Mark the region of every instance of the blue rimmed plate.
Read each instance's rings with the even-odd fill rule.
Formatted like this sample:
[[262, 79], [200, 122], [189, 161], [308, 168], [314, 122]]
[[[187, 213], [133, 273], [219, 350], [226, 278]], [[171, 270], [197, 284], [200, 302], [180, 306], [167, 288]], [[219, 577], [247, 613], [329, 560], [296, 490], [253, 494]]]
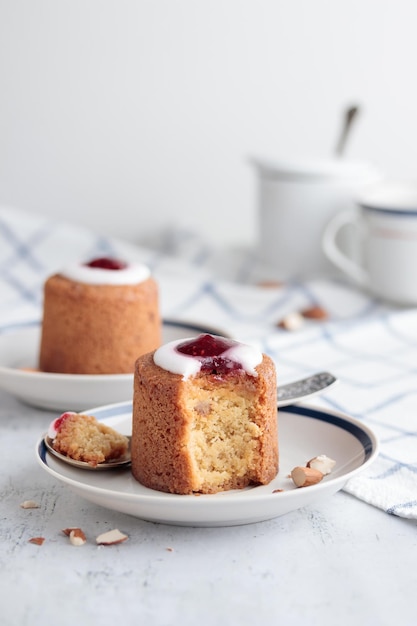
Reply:
[[[146, 488], [133, 478], [129, 469], [95, 473], [71, 467], [48, 453], [42, 438], [36, 446], [36, 457], [42, 468], [56, 479], [68, 486], [81, 497], [98, 505], [149, 521], [188, 526], [227, 526], [245, 524], [262, 521], [282, 515], [313, 503], [342, 489], [348, 480], [368, 467], [378, 455], [378, 443], [375, 434], [361, 422], [341, 413], [314, 408], [306, 405], [298, 405], [279, 409], [280, 470], [278, 476], [268, 485], [208, 495], [191, 496], [167, 494]], [[318, 484], [304, 488], [296, 488], [288, 476], [293, 467], [304, 464], [313, 457], [323, 453], [337, 461], [334, 470]], [[93, 409], [86, 411], [124, 434], [131, 434], [131, 401]]]

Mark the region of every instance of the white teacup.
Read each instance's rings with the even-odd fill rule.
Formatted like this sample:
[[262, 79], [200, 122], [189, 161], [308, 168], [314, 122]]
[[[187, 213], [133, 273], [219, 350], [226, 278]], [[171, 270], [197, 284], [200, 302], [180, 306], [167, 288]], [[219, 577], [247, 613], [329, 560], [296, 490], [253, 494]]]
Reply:
[[[332, 219], [325, 230], [323, 238], [323, 250], [329, 260], [360, 286], [381, 298], [402, 305], [417, 305], [417, 182], [405, 182], [385, 181], [374, 186], [358, 199], [356, 209], [339, 214]], [[345, 254], [338, 243], [339, 233], [347, 232], [348, 226], [353, 243], [357, 250], [357, 261]]]
[[336, 273], [334, 267], [326, 257], [322, 248], [322, 240], [323, 232], [330, 219], [336, 214], [354, 206], [354, 197], [365, 187], [380, 179], [380, 175], [373, 166], [367, 163], [342, 159], [302, 159], [271, 161], [260, 159], [253, 159], [258, 176], [259, 257], [266, 267], [273, 269], [276, 277], [301, 279], [324, 276]]

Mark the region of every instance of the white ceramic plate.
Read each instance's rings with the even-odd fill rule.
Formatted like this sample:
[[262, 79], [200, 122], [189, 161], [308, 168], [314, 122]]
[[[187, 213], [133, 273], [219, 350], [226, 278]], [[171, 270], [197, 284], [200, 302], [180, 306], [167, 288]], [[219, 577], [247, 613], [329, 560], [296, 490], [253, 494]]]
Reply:
[[[360, 472], [376, 458], [378, 447], [377, 439], [371, 430], [356, 420], [340, 413], [331, 412], [305, 405], [299, 405], [279, 409], [280, 469], [278, 476], [268, 485], [208, 495], [191, 496], [167, 494], [146, 488], [133, 478], [129, 469], [94, 472], [71, 467], [48, 453], [42, 438], [36, 446], [36, 457], [41, 466], [51, 475], [71, 488], [74, 492], [95, 504], [149, 521], [190, 526], [229, 526], [263, 521], [289, 512], [313, 503], [323, 496], [328, 496], [343, 488], [348, 479]], [[337, 461], [334, 470], [317, 485], [296, 489], [288, 475], [294, 466], [301, 465], [318, 454], [325, 454]], [[131, 434], [131, 401], [87, 411], [100, 420], [126, 434]], [[285, 491], [274, 493], [278, 488]]]
[[[36, 371], [26, 371], [21, 368], [37, 368], [40, 334], [40, 326], [36, 325], [31, 327], [23, 327], [15, 331], [0, 335], [0, 387], [30, 405], [51, 410], [62, 411], [72, 410], [79, 411], [93, 405], [115, 403], [129, 400], [132, 396], [133, 374], [97, 375], [78, 375], [47, 373]], [[200, 325], [170, 320], [164, 320], [163, 325], [163, 342], [190, 337], [206, 332], [226, 336], [225, 332], [220, 329], [204, 327]]]

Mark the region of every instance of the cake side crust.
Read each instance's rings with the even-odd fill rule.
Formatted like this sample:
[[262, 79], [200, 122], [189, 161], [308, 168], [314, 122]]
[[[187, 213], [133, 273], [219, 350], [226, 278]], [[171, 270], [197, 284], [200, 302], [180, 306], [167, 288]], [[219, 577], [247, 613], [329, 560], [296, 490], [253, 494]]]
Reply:
[[214, 493], [221, 490], [242, 488], [250, 484], [265, 484], [274, 478], [278, 470], [278, 457], [276, 383], [275, 367], [271, 359], [265, 355], [261, 364], [256, 368], [258, 374], [255, 378], [242, 371], [232, 376], [220, 377], [203, 373], [183, 381], [181, 376], [172, 374], [153, 364], [153, 353], [139, 358], [136, 364], [134, 389], [132, 443], [132, 471], [135, 478], [143, 484], [154, 489], [176, 493]]
[[137, 356], [159, 347], [161, 340], [161, 323], [158, 306], [158, 288], [152, 277], [136, 285], [88, 285], [70, 280], [60, 275], [54, 275], [45, 282], [44, 291], [44, 305], [39, 360], [40, 371], [60, 373], [93, 374], [132, 373]]

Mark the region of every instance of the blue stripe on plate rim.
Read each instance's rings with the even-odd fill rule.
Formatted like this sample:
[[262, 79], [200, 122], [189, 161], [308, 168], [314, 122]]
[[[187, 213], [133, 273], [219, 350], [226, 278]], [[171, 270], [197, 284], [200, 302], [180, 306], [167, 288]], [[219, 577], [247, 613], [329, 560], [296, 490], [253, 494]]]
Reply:
[[284, 408], [288, 412], [303, 415], [311, 418], [320, 420], [334, 425], [350, 433], [357, 438], [363, 447], [365, 456], [365, 461], [371, 456], [374, 451], [373, 442], [367, 433], [358, 425], [332, 413], [324, 412], [323, 411], [300, 405], [291, 405]]
[[[184, 328], [200, 333], [221, 334], [226, 337], [231, 337], [223, 330], [207, 324], [177, 319], [163, 318], [162, 323], [164, 325], [176, 328]], [[40, 328], [42, 322], [38, 319], [35, 319], [18, 322], [5, 323], [4, 325], [0, 325], [0, 333], [13, 331], [27, 328], [38, 327]]]
[[373, 212], [375, 213], [384, 214], [396, 217], [406, 216], [407, 217], [417, 217], [417, 208], [403, 208], [403, 209], [387, 206], [376, 206], [368, 204], [364, 203], [359, 203], [361, 207], [367, 211]]
[[176, 328], [184, 328], [201, 333], [208, 333], [216, 335], [221, 333], [221, 336], [226, 337], [230, 337], [230, 335], [226, 334], [224, 330], [205, 324], [200, 324], [192, 321], [188, 322], [183, 320], [167, 319], [163, 318], [163, 325], [172, 326]]

